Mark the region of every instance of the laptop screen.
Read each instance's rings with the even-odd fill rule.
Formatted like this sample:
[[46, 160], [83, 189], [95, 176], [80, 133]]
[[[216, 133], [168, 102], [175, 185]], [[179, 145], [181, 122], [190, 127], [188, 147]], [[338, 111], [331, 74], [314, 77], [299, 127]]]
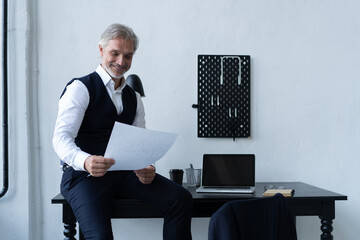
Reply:
[[203, 168], [202, 185], [205, 186], [255, 186], [255, 155], [251, 154], [204, 154], [203, 159]]

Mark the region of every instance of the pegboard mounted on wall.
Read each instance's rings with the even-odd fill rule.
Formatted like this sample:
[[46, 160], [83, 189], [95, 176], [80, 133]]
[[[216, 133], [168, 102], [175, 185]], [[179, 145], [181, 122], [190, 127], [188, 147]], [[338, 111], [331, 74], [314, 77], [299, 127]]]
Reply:
[[192, 106], [198, 109], [198, 137], [204, 137], [225, 138], [230, 137], [234, 139], [240, 137], [250, 137], [250, 56], [246, 55], [198, 55], [198, 103]]

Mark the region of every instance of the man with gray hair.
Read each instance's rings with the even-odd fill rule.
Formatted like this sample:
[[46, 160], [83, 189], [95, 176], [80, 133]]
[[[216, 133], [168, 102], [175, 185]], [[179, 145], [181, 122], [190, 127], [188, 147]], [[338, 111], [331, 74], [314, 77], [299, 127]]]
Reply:
[[191, 239], [192, 198], [190, 193], [179, 185], [160, 175], [155, 172], [155, 167], [151, 165], [145, 168], [132, 171], [107, 171], [115, 163], [114, 159], [103, 157], [115, 122], [119, 122], [139, 127], [145, 128], [145, 116], [143, 103], [139, 94], [126, 85], [124, 74], [130, 69], [133, 57], [138, 46], [138, 39], [132, 29], [120, 24], [112, 24], [103, 32], [99, 45], [101, 63], [94, 72], [83, 77], [71, 80], [66, 86], [59, 100], [59, 110], [53, 138], [53, 146], [61, 161], [63, 172], [61, 184], [61, 192], [72, 208], [78, 222], [81, 231], [85, 239], [107, 240], [113, 238], [111, 222], [112, 199], [117, 198], [135, 197], [146, 201], [161, 209], [164, 214], [163, 238], [170, 240], [184, 240]]

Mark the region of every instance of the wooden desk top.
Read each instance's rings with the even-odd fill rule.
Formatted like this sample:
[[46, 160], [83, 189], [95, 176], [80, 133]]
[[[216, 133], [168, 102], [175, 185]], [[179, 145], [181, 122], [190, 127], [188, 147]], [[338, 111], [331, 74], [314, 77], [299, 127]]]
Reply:
[[[252, 194], [236, 194], [214, 193], [196, 193], [196, 187], [188, 186], [184, 183], [184, 187], [188, 189], [191, 194], [192, 194], [194, 201], [209, 200], [222, 200], [226, 201], [238, 199], [263, 198], [264, 186], [266, 185], [281, 186], [286, 188], [290, 188], [295, 190], [294, 196], [288, 198], [291, 202], [291, 199], [300, 199], [305, 200], [307, 199], [312, 200], [316, 199], [327, 200], [347, 200], [347, 196], [333, 192], [320, 188], [307, 184], [300, 182], [257, 182], [255, 192]], [[60, 193], [52, 199], [52, 204], [62, 204], [67, 202]], [[115, 201], [138, 201], [142, 201], [135, 199], [118, 199]]]

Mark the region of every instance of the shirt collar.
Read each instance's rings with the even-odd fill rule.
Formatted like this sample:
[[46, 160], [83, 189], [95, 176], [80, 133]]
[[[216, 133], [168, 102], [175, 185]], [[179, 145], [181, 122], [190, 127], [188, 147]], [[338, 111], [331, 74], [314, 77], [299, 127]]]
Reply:
[[[105, 86], [111, 86], [111, 90], [114, 91], [114, 86], [115, 82], [113, 81], [111, 77], [101, 65], [99, 64], [96, 70], [96, 71], [99, 75], [103, 82]], [[127, 82], [123, 81], [120, 86], [116, 89], [116, 91], [120, 91], [125, 87], [126, 83]]]

